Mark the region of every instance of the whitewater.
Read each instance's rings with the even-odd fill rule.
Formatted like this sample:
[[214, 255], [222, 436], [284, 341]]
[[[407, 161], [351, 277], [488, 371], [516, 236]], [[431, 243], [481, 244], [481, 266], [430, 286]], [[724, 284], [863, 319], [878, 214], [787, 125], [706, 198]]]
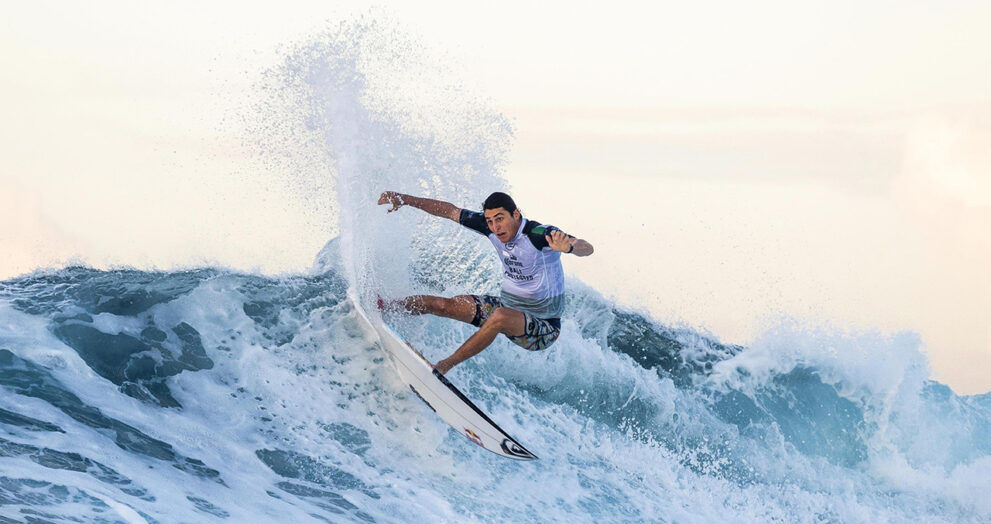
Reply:
[[[522, 464], [484, 451], [445, 424], [400, 382], [371, 330], [359, 321], [352, 296], [368, 307], [374, 295], [497, 293], [500, 271], [487, 241], [457, 225], [408, 208], [389, 214], [375, 203], [381, 190], [404, 191], [476, 208], [491, 191], [509, 189], [505, 179], [513, 125], [466, 89], [438, 80], [438, 65], [389, 25], [366, 20], [341, 25], [288, 50], [284, 64], [267, 73], [261, 124], [267, 154], [283, 157], [293, 147], [299, 165], [327, 165], [324, 172], [299, 175], [300, 188], [314, 175], [333, 180], [336, 230], [305, 273], [269, 276], [211, 267], [166, 271], [76, 266], [45, 270], [0, 282], [0, 522], [991, 522], [991, 394], [960, 396], [933, 380], [917, 335], [887, 335], [783, 323], [745, 347], [724, 344], [699, 330], [663, 325], [642, 310], [618, 304], [586, 282], [567, 280], [568, 301], [559, 341], [545, 352], [523, 352], [503, 338], [447, 375], [461, 390], [540, 459]], [[432, 361], [448, 356], [475, 328], [435, 317], [398, 318], [395, 327]]]

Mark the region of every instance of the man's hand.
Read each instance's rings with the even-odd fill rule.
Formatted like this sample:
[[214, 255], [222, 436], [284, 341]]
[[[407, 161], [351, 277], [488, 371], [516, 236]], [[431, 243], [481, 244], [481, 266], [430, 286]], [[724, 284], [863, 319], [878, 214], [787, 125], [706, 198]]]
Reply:
[[550, 235], [545, 235], [546, 238], [550, 247], [556, 251], [561, 252], [567, 252], [571, 249], [574, 239], [560, 230], [553, 230]]
[[434, 369], [435, 369], [439, 372], [444, 375], [454, 366], [449, 363], [449, 359], [444, 359], [439, 361], [434, 365]]
[[377, 204], [379, 205], [389, 204], [393, 207], [387, 211], [391, 213], [406, 204], [403, 199], [404, 195], [400, 193], [391, 191], [386, 191], [381, 194]]
[[550, 247], [556, 251], [563, 253], [572, 253], [577, 256], [582, 257], [591, 255], [594, 251], [594, 247], [585, 240], [570, 236], [558, 230], [554, 230], [550, 235], [544, 235]]

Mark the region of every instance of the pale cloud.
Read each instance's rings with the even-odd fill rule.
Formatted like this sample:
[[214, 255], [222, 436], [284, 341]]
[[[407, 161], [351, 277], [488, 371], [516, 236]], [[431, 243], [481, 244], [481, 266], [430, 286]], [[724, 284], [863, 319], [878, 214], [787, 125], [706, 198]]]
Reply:
[[62, 265], [70, 261], [75, 254], [83, 251], [83, 247], [77, 239], [68, 234], [44, 214], [42, 202], [36, 192], [27, 190], [14, 181], [7, 181], [0, 178], [0, 228], [0, 280], [5, 279], [43, 267]]
[[926, 257], [907, 263], [933, 269], [920, 282], [908, 283], [925, 290], [919, 298], [924, 304], [917, 322], [933, 348], [938, 348], [939, 356], [933, 359], [934, 371], [956, 377], [965, 377], [968, 384], [984, 384], [991, 364], [991, 227], [991, 129], [986, 126], [980, 112], [963, 115], [928, 115], [919, 119], [908, 136], [904, 164], [900, 175], [892, 180], [892, 195], [900, 211], [919, 233], [926, 248]]

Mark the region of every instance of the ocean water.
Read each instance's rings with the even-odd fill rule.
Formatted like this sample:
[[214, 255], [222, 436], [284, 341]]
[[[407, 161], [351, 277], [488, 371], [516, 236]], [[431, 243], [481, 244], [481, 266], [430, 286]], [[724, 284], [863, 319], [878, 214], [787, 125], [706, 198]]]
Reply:
[[[445, 80], [444, 69], [392, 26], [367, 20], [337, 26], [287, 51], [286, 62], [265, 77], [272, 98], [263, 117], [268, 149], [326, 155], [328, 171], [300, 173], [299, 186], [318, 175], [332, 178], [337, 225], [308, 272], [270, 277], [211, 267], [164, 271], [75, 267], [42, 270], [0, 283], [0, 522], [991, 522], [991, 394], [960, 396], [932, 379], [918, 337], [819, 329], [784, 323], [746, 347], [727, 345], [701, 332], [662, 325], [646, 313], [615, 304], [588, 283], [568, 279], [568, 305], [559, 341], [546, 352], [524, 352], [503, 339], [447, 376], [540, 460], [522, 463], [489, 454], [447, 426], [401, 384], [372, 333], [358, 321], [351, 294], [367, 304], [373, 295], [495, 293], [499, 272], [488, 242], [454, 224], [408, 208], [388, 214], [374, 202], [384, 188], [432, 196], [467, 206], [506, 186], [503, 174], [512, 141], [512, 124], [472, 93]], [[396, 327], [433, 361], [448, 355], [474, 329], [448, 319], [399, 318]]]

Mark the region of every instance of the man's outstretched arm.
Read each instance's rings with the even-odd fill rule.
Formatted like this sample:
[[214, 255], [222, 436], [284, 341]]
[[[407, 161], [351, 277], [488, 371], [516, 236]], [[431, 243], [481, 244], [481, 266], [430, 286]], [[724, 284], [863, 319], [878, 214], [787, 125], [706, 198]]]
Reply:
[[391, 191], [387, 191], [382, 193], [378, 201], [378, 205], [383, 205], [388, 204], [392, 206], [387, 212], [394, 211], [405, 205], [411, 206], [422, 210], [433, 215], [459, 222], [461, 209], [448, 202], [426, 198], [413, 196]]

